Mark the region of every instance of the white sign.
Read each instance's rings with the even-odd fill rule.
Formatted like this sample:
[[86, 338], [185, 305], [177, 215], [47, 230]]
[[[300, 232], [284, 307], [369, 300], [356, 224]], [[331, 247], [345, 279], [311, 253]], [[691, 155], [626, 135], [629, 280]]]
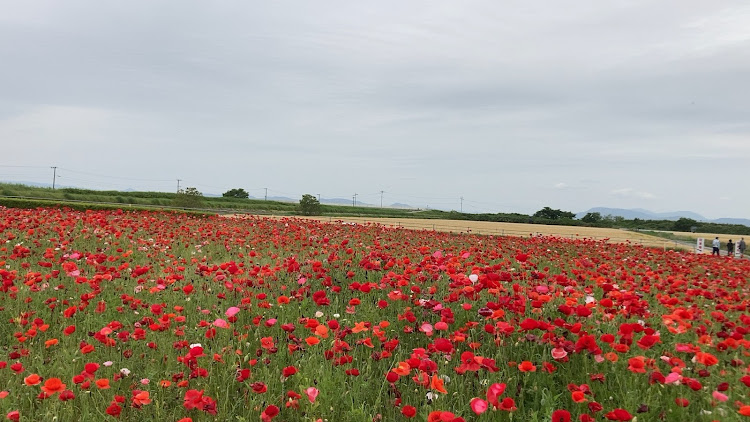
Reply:
[[696, 254], [703, 254], [704, 252], [704, 238], [697, 238], [696, 249]]

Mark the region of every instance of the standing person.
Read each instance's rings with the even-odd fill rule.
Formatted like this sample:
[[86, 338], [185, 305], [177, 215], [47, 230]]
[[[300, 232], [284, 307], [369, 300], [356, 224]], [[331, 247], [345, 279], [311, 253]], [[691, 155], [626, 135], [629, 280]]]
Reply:
[[730, 238], [727, 244], [727, 255], [730, 257], [732, 257], [734, 252], [734, 244]]
[[740, 258], [743, 258], [745, 252], [746, 246], [746, 242], [745, 244], [744, 238], [741, 238], [737, 245], [738, 248], [740, 253]]
[[712, 256], [715, 255], [719, 256], [720, 254], [720, 242], [718, 236], [712, 241]]

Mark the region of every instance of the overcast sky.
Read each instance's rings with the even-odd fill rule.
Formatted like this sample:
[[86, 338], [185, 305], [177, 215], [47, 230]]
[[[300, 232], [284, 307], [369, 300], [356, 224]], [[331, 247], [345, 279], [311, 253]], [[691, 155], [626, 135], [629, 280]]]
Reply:
[[206, 193], [220, 193], [239, 186], [254, 195], [299, 197], [306, 193], [351, 199], [374, 204], [399, 202], [415, 206], [459, 210], [471, 212], [533, 212], [545, 206], [578, 212], [597, 206], [648, 209], [654, 211], [691, 210], [709, 218], [750, 216], [750, 4], [746, 1], [403, 1], [220, 1], [0, 1], [0, 180], [52, 183], [52, 166], [58, 166], [58, 184], [100, 189], [176, 190], [177, 179]]

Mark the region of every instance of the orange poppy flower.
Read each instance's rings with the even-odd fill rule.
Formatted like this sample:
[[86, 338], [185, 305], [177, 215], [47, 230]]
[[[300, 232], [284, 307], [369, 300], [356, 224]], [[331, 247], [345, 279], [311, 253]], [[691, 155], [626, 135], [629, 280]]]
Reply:
[[518, 365], [518, 369], [522, 372], [535, 372], [537, 368], [536, 367], [532, 362], [528, 361], [523, 361], [519, 364]]
[[37, 385], [41, 383], [41, 377], [37, 374], [32, 374], [24, 378], [24, 383], [28, 386], [33, 386]]
[[261, 347], [265, 349], [270, 349], [274, 347], [274, 342], [273, 337], [265, 337], [261, 338]]
[[572, 391], [571, 396], [572, 400], [576, 403], [581, 403], [586, 401], [585, 394], [581, 391]]
[[50, 378], [45, 381], [43, 386], [41, 388], [42, 391], [48, 395], [52, 395], [59, 392], [64, 391], [66, 387], [59, 378]]
[[133, 391], [134, 394], [132, 399], [133, 405], [137, 407], [143, 405], [151, 403], [150, 397], [150, 393], [146, 391]]
[[315, 329], [315, 334], [319, 336], [324, 339], [329, 337], [329, 330], [327, 326], [320, 324], [322, 325], [318, 325]]
[[411, 369], [410, 365], [406, 362], [399, 362], [398, 366], [392, 371], [401, 376], [405, 376], [409, 374], [411, 370]]
[[430, 385], [430, 388], [441, 393], [446, 394], [448, 393], [446, 389], [444, 387], [444, 381], [440, 378], [437, 377], [437, 374], [433, 374]]
[[703, 352], [698, 352], [695, 356], [697, 362], [707, 366], [711, 366], [716, 365], [719, 361], [717, 357], [709, 353]]

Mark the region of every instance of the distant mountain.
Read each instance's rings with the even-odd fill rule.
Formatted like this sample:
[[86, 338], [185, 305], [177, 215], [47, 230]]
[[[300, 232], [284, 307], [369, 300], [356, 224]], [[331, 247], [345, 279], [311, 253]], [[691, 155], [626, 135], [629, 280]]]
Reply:
[[726, 224], [737, 224], [741, 225], [750, 226], [750, 219], [736, 218], [719, 218], [711, 221], [715, 223]]
[[675, 212], [657, 213], [652, 213], [659, 219], [672, 220], [676, 220], [680, 218], [688, 218], [693, 219], [697, 221], [708, 221], [706, 218], [696, 213], [688, 211], [673, 211]]
[[276, 196], [270, 196], [272, 197], [268, 197], [267, 200], [282, 202], [299, 202], [299, 199], [293, 199], [288, 197]]
[[[353, 199], [349, 198], [321, 198], [320, 201], [321, 204], [336, 205], [349, 206], [353, 206]], [[369, 203], [364, 202], [357, 200], [356, 206], [368, 207], [373, 205]]]
[[616, 208], [596, 207], [580, 213], [576, 214], [576, 218], [581, 218], [587, 213], [599, 212], [603, 216], [609, 215], [622, 217], [627, 219], [660, 220], [676, 220], [680, 218], [690, 218], [699, 221], [708, 221], [706, 218], [693, 212], [681, 211], [657, 213], [642, 209], [624, 209]]
[[687, 218], [703, 222], [726, 224], [736, 224], [745, 225], [750, 227], [750, 219], [736, 218], [722, 218], [711, 220], [704, 217], [696, 213], [688, 211], [678, 211], [658, 213], [643, 209], [625, 209], [615, 208], [597, 207], [576, 214], [576, 218], [579, 219], [588, 213], [599, 212], [603, 217], [608, 215], [621, 217], [631, 220], [637, 218], [643, 220], [677, 220], [681, 218]]
[[413, 209], [414, 207], [408, 204], [400, 203], [394, 203], [389, 206], [392, 208], [398, 208]]

